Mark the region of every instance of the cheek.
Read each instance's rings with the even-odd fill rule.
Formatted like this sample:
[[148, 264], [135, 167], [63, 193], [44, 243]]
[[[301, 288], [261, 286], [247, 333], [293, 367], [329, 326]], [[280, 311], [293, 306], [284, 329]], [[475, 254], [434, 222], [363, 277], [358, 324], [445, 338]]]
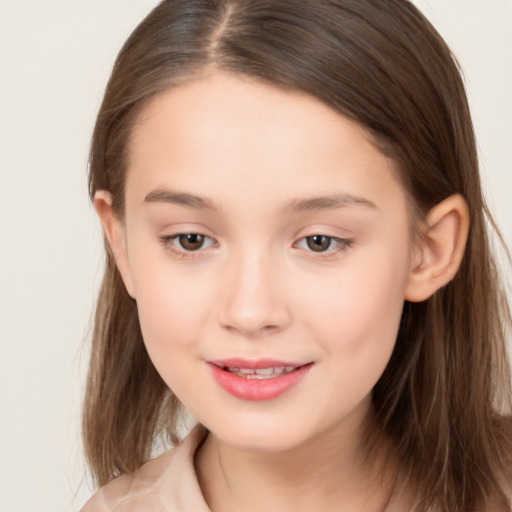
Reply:
[[166, 384], [183, 403], [199, 406], [199, 410], [208, 406], [194, 391], [201, 383], [197, 372], [199, 356], [209, 321], [208, 315], [210, 311], [208, 293], [203, 286], [199, 287], [194, 279], [187, 279], [183, 274], [170, 272], [166, 275], [160, 272], [150, 273], [145, 284], [139, 287], [137, 304], [142, 336], [151, 361]]
[[366, 273], [354, 274], [343, 280], [339, 293], [324, 305], [323, 322], [316, 321], [317, 341], [322, 351], [323, 378], [327, 392], [323, 397], [316, 396], [312, 398], [312, 406], [322, 407], [326, 414], [333, 414], [332, 409], [346, 413], [356, 408], [366, 400], [387, 366], [395, 345], [403, 304], [403, 299], [395, 282], [385, 275]]
[[184, 344], [194, 343], [196, 338], [205, 322], [208, 311], [207, 305], [209, 292], [203, 286], [198, 286], [197, 280], [187, 280], [182, 276], [170, 274], [167, 278], [159, 274], [153, 280], [150, 276], [145, 285], [139, 288], [137, 301], [141, 325], [147, 336], [148, 341], [153, 340], [171, 339]]
[[206, 275], [196, 266], [188, 266], [171, 262], [165, 252], [158, 248], [153, 251], [138, 252], [134, 250], [131, 258], [139, 319], [144, 340], [151, 358], [157, 368], [162, 370], [174, 366], [179, 359], [180, 353], [191, 349], [199, 344], [209, 324], [215, 295], [215, 289], [213, 283], [205, 281]]
[[368, 257], [360, 258], [357, 265], [347, 266], [347, 272], [340, 272], [337, 281], [329, 286], [328, 291], [320, 300], [320, 294], [310, 317], [319, 340], [324, 346], [324, 350], [330, 353], [337, 364], [345, 368], [350, 375], [356, 368], [358, 372], [368, 372], [379, 376], [387, 364], [395, 344], [404, 302], [404, 288], [407, 265], [407, 259], [402, 252], [387, 254], [382, 246], [380, 251], [371, 251]]

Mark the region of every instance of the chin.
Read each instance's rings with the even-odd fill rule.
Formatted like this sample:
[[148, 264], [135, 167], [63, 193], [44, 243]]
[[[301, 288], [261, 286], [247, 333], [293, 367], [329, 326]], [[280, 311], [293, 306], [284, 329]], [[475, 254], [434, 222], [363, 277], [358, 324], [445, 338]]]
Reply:
[[308, 436], [308, 430], [303, 421], [299, 418], [292, 422], [286, 421], [282, 418], [273, 420], [270, 418], [261, 417], [253, 422], [247, 420], [238, 422], [234, 418], [229, 421], [220, 422], [210, 428], [207, 423], [203, 423], [209, 429], [212, 434], [224, 444], [239, 450], [254, 452], [280, 452], [292, 449], [308, 441], [313, 434]]
[[276, 453], [290, 450], [305, 441], [305, 439], [295, 439], [294, 437], [290, 437], [290, 433], [284, 436], [269, 433], [266, 435], [259, 433], [260, 434], [237, 436], [217, 437], [225, 444], [231, 447], [242, 451], [266, 453]]

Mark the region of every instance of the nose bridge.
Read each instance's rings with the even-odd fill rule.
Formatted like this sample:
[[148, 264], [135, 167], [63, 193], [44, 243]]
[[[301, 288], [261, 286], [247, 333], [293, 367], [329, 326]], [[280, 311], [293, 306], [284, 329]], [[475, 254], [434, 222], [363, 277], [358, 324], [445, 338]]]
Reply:
[[222, 302], [220, 306], [220, 322], [226, 328], [237, 331], [245, 335], [253, 335], [265, 331], [274, 331], [282, 329], [289, 320], [286, 298], [283, 292], [282, 282], [279, 278], [279, 266], [269, 250], [258, 249], [248, 244], [231, 258], [227, 266], [226, 274], [223, 284]]

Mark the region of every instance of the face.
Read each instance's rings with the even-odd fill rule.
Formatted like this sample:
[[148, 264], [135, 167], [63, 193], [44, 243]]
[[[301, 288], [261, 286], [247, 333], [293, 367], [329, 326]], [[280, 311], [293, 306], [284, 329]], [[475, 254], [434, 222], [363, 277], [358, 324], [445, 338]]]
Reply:
[[118, 259], [127, 288], [137, 302], [143, 336], [151, 358], [161, 376], [189, 411], [222, 442], [242, 449], [275, 451], [291, 448], [328, 433], [354, 434], [370, 408], [370, 393], [389, 361], [396, 339], [412, 257], [407, 200], [391, 162], [373, 146], [361, 128], [309, 96], [281, 91], [253, 80], [217, 73], [171, 90], [153, 99], [143, 112], [130, 142], [130, 164], [127, 172], [125, 217], [120, 225], [124, 249]]

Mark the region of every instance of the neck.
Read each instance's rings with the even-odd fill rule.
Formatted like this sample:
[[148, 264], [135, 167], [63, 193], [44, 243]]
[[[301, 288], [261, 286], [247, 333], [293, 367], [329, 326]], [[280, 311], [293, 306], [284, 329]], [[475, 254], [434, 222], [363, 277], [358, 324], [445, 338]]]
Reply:
[[384, 510], [393, 490], [397, 467], [396, 459], [392, 455], [391, 443], [382, 434], [376, 435], [375, 448], [370, 455], [362, 449], [362, 434], [345, 436], [334, 428], [320, 437], [289, 450], [277, 452], [252, 452], [231, 447], [210, 433], [196, 456], [196, 468], [199, 482], [208, 505], [213, 512], [221, 512], [229, 510], [243, 510], [248, 512], [264, 510], [287, 511], [333, 510], [379, 512]]

